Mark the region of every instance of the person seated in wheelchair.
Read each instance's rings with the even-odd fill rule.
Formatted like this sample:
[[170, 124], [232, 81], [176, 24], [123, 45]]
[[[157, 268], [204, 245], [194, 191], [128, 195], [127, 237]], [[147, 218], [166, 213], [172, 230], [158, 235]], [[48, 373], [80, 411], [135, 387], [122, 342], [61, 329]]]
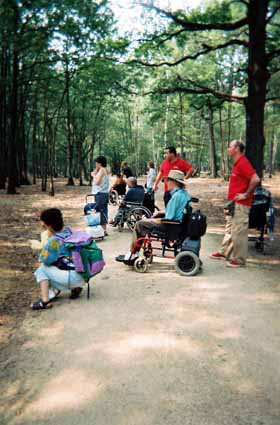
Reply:
[[110, 189], [110, 193], [111, 192], [114, 190], [116, 191], [119, 196], [124, 196], [126, 192], [126, 182], [122, 176], [120, 175], [122, 174], [118, 174], [117, 173], [116, 178]]
[[137, 240], [138, 239], [154, 232], [166, 232], [166, 225], [164, 224], [164, 220], [169, 220], [182, 222], [184, 211], [186, 205], [191, 199], [190, 195], [185, 189], [184, 173], [178, 170], [171, 170], [168, 175], [168, 189], [171, 194], [171, 198], [168, 203], [165, 211], [156, 211], [151, 218], [138, 221], [133, 232], [130, 250], [126, 255], [120, 255], [116, 257], [116, 261], [123, 262], [128, 265], [132, 265], [138, 256], [140, 251], [133, 251], [134, 245]]
[[128, 190], [125, 196], [120, 205], [117, 213], [113, 220], [110, 220], [109, 224], [116, 226], [123, 217], [128, 211], [131, 205], [141, 205], [143, 204], [144, 196], [145, 195], [143, 186], [137, 184], [137, 179], [134, 177], [130, 177], [127, 179], [128, 189]]

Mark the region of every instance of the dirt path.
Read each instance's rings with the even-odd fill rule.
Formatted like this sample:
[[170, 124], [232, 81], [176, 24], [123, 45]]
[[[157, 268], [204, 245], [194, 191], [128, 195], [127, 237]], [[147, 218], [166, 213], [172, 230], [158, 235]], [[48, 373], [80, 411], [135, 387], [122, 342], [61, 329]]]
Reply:
[[[30, 311], [16, 322], [17, 332], [12, 332], [4, 342], [1, 354], [1, 424], [22, 425], [66, 424], [99, 425], [279, 425], [280, 421], [280, 292], [278, 244], [268, 244], [268, 257], [257, 257], [251, 247], [248, 268], [238, 270], [227, 269], [224, 263], [208, 260], [209, 253], [217, 248], [223, 231], [216, 216], [210, 222], [209, 231], [203, 242], [201, 256], [204, 263], [203, 273], [193, 278], [183, 278], [174, 272], [172, 262], [157, 261], [146, 275], [138, 274], [114, 261], [115, 255], [126, 250], [129, 233], [112, 230], [109, 238], [100, 244], [104, 250], [107, 266], [104, 272], [96, 278], [92, 287], [92, 298], [70, 301], [67, 296], [61, 297], [52, 310], [40, 313]], [[52, 203], [63, 207], [73, 225], [84, 196], [75, 194], [75, 203], [70, 195]], [[219, 204], [225, 187], [215, 185], [212, 198], [214, 205]], [[38, 199], [30, 207], [40, 209], [48, 204], [50, 198]]]

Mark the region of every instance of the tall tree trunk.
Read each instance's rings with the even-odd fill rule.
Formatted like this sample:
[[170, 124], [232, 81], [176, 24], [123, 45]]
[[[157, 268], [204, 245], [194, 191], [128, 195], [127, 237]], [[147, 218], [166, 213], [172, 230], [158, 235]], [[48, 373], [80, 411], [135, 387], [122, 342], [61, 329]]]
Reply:
[[52, 121], [48, 122], [47, 140], [49, 163], [49, 170], [50, 182], [49, 187], [50, 187], [49, 191], [49, 195], [51, 196], [55, 196], [54, 177], [54, 154], [55, 148], [54, 143], [55, 137], [54, 139], [54, 134], [52, 126]]
[[272, 178], [273, 172], [273, 159], [274, 143], [274, 139], [275, 135], [273, 133], [271, 139], [271, 140], [269, 148], [269, 178]]
[[67, 126], [67, 130], [68, 150], [68, 180], [67, 185], [71, 186], [75, 185], [73, 177], [73, 168], [74, 150], [72, 133], [71, 126], [71, 121], [70, 100], [70, 79], [68, 63], [67, 61], [66, 66], [65, 74], [66, 102]]
[[184, 147], [183, 133], [184, 123], [183, 106], [183, 98], [182, 93], [179, 93], [180, 114], [180, 146], [181, 154], [182, 158], [185, 158]]
[[33, 107], [32, 116], [32, 180], [33, 184], [36, 184], [36, 180], [38, 168], [37, 151], [37, 142], [36, 144], [37, 138], [37, 95], [35, 94]]
[[80, 134], [80, 140], [76, 140], [77, 151], [78, 161], [78, 170], [79, 186], [83, 186], [84, 185], [83, 182], [83, 160], [82, 151], [83, 145], [82, 141], [82, 137]]
[[47, 170], [48, 156], [47, 141], [46, 143], [47, 135], [47, 118], [48, 120], [47, 113], [47, 107], [45, 104], [44, 119], [44, 125], [42, 139], [40, 156], [41, 162], [41, 189], [44, 193], [47, 189]]
[[168, 136], [167, 138], [168, 131], [168, 127], [169, 111], [170, 99], [168, 95], [166, 98], [165, 112], [164, 129], [164, 136], [163, 138], [165, 147], [168, 143]]
[[213, 110], [210, 101], [208, 103], [209, 123], [209, 127], [210, 145], [209, 149], [210, 157], [209, 159], [210, 161], [211, 177], [215, 178], [217, 177], [217, 163], [216, 154], [215, 139], [214, 135], [213, 116]]
[[3, 40], [4, 34], [1, 34], [2, 43], [1, 54], [1, 64], [0, 87], [0, 189], [5, 189], [6, 184], [7, 172], [7, 117], [7, 90], [8, 60], [8, 56], [7, 52], [6, 39], [4, 43]]
[[222, 121], [222, 106], [220, 106], [219, 111], [219, 126], [220, 132], [221, 150], [221, 164], [220, 166], [223, 178], [225, 178], [226, 171], [225, 158], [225, 148], [224, 131]]
[[248, 96], [245, 103], [246, 111], [246, 154], [248, 158], [257, 171], [258, 175], [262, 177], [263, 173], [263, 163], [265, 139], [264, 134], [264, 116], [266, 89], [268, 77], [267, 72], [267, 64], [265, 48], [266, 40], [266, 18], [268, 7], [268, 0], [249, 0], [248, 12], [249, 24], [249, 37], [248, 80]]
[[17, 151], [18, 152], [17, 140], [18, 134], [18, 87], [19, 65], [17, 45], [16, 35], [17, 33], [19, 18], [19, 12], [16, 4], [13, 8], [14, 17], [13, 15], [13, 43], [12, 66], [12, 90], [9, 102], [9, 111], [10, 127], [8, 149], [8, 162], [7, 166], [8, 170], [8, 179], [7, 194], [16, 194], [16, 189], [18, 178]]

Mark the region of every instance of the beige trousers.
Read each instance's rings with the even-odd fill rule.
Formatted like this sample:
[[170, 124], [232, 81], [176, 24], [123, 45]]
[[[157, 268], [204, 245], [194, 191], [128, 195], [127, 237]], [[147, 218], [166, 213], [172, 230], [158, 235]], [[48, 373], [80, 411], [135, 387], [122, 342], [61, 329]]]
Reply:
[[249, 212], [249, 207], [236, 203], [235, 208], [234, 217], [226, 216], [226, 222], [225, 235], [222, 244], [220, 253], [226, 257], [239, 262], [241, 264], [245, 265], [248, 253], [248, 234]]

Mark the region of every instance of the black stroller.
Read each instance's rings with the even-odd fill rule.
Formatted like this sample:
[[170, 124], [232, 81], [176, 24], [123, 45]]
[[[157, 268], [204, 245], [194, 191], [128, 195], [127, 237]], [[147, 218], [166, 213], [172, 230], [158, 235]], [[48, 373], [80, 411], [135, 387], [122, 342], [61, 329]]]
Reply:
[[249, 216], [249, 229], [257, 229], [260, 233], [258, 237], [250, 238], [248, 239], [255, 241], [255, 248], [264, 254], [264, 235], [268, 232], [273, 234], [274, 226], [274, 222], [275, 218], [274, 209], [272, 205], [271, 194], [266, 188], [258, 187], [255, 189], [253, 201], [250, 211]]

